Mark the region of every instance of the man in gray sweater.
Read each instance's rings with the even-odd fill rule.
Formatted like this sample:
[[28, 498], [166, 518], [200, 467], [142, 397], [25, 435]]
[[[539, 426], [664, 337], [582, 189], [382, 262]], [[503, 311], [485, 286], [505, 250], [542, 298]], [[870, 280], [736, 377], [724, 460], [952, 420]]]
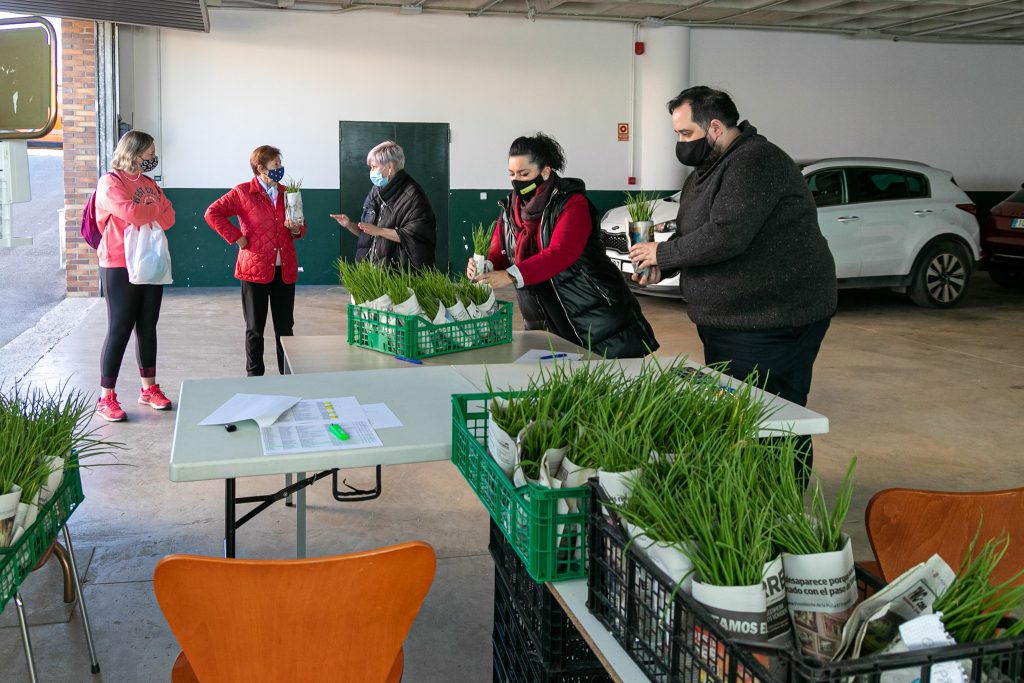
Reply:
[[737, 108], [728, 94], [702, 86], [686, 89], [667, 104], [678, 139], [676, 153], [680, 162], [695, 169], [686, 180], [681, 195], [675, 235], [667, 242], [636, 244], [629, 255], [637, 270], [650, 268], [647, 277], [632, 276], [640, 285], [653, 284], [679, 270], [681, 290], [704, 347], [706, 364], [729, 362], [728, 374], [743, 379], [756, 370], [763, 388], [799, 405], [806, 405], [814, 362], [836, 306], [836, 278], [834, 260], [819, 227], [815, 203], [797, 164], [746, 121], [740, 123]]

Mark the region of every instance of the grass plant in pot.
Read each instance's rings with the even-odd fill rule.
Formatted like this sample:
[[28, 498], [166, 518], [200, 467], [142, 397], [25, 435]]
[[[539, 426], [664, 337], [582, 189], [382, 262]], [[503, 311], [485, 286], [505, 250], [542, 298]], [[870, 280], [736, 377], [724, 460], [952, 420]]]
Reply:
[[[627, 232], [629, 240], [629, 246], [654, 241], [654, 224], [652, 220], [654, 208], [657, 198], [655, 194], [641, 190], [636, 193], [625, 192], [625, 203], [630, 219]], [[647, 269], [637, 270], [639, 275], [646, 275]]]
[[471, 237], [473, 245], [473, 259], [477, 274], [483, 273], [485, 268], [486, 258], [490, 248], [491, 238], [495, 229], [496, 223], [493, 221], [489, 227], [483, 223], [479, 223], [473, 226], [471, 230]]
[[705, 606], [724, 628], [740, 641], [788, 647], [792, 644], [792, 634], [786, 609], [781, 557], [775, 551], [773, 538], [776, 516], [773, 498], [776, 494], [774, 482], [775, 471], [770, 465], [771, 442], [747, 441], [736, 443], [726, 438], [706, 450], [701, 463], [692, 469], [688, 487], [689, 494], [684, 500], [681, 512], [688, 521], [694, 540], [692, 558], [697, 575], [693, 582], [693, 598]]
[[693, 535], [685, 515], [686, 498], [689, 494], [688, 486], [695, 460], [686, 456], [670, 460], [659, 460], [643, 466], [628, 499], [620, 503], [610, 502], [608, 506], [616, 512], [630, 538], [629, 545], [647, 557], [687, 594], [691, 592], [694, 565], [690, 557], [693, 553]]
[[[529, 392], [524, 392], [509, 399], [494, 395], [487, 403], [487, 451], [505, 475], [511, 480], [520, 457], [518, 436], [535, 415], [530, 404], [532, 398]], [[488, 393], [495, 394], [488, 374], [485, 378]]]
[[297, 225], [304, 223], [304, 216], [301, 192], [302, 180], [301, 178], [297, 181], [290, 177], [285, 181], [285, 198], [286, 218], [290, 220]]
[[851, 459], [831, 510], [827, 507], [820, 479], [815, 475], [810, 488], [810, 500], [807, 504], [802, 482], [798, 481], [794, 464], [801, 455], [796, 447], [799, 442], [794, 437], [775, 440], [776, 447], [771, 454], [776, 460], [779, 484], [776, 500], [778, 520], [774, 535], [777, 548], [781, 550], [786, 582], [787, 602], [798, 646], [804, 654], [828, 660], [838, 651], [843, 628], [857, 602], [858, 597], [852, 541], [842, 530], [852, 498], [856, 457]]

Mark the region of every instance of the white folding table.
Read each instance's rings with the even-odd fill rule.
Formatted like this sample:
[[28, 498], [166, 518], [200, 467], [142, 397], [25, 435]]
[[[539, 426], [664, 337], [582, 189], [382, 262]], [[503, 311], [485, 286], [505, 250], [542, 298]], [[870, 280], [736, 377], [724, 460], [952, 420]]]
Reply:
[[[476, 392], [476, 387], [449, 367], [411, 367], [399, 369], [184, 381], [180, 393], [169, 470], [171, 482], [225, 479], [225, 556], [234, 557], [236, 529], [267, 507], [293, 493], [299, 498], [296, 525], [296, 556], [305, 557], [305, 487], [341, 469], [450, 459], [451, 447], [450, 395]], [[236, 393], [300, 396], [305, 399], [355, 396], [361, 404], [386, 403], [404, 426], [378, 430], [383, 446], [363, 449], [264, 456], [258, 428], [252, 420], [238, 423], [236, 431], [228, 433], [223, 426], [198, 426], [199, 422]], [[238, 498], [234, 490], [237, 477], [297, 473], [297, 481], [275, 493]], [[257, 503], [255, 508], [236, 519], [236, 504]], [[317, 472], [307, 478], [305, 472]]]

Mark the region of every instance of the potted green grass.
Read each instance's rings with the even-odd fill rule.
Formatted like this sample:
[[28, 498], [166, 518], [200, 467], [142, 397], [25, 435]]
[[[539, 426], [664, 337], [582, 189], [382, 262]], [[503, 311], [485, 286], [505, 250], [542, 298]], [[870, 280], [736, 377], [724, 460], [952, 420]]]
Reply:
[[[689, 482], [689, 495], [684, 499], [682, 511], [690, 526], [694, 541], [691, 557], [696, 569], [692, 595], [694, 599], [704, 605], [726, 631], [740, 641], [788, 647], [793, 640], [785, 603], [785, 591], [782, 562], [774, 547], [773, 534], [775, 519], [773, 478], [776, 470], [769, 466], [772, 443], [753, 441], [736, 444], [724, 439], [718, 449], [708, 451], [709, 458], [703, 466], [695, 468]], [[736, 613], [743, 613], [743, 619], [736, 618]]]
[[296, 180], [290, 177], [285, 181], [285, 198], [286, 218], [290, 220], [295, 224], [300, 224], [304, 223], [304, 216], [301, 192], [302, 179]]
[[796, 449], [797, 441], [794, 437], [776, 441], [777, 448], [771, 455], [775, 457], [778, 472], [777, 521], [774, 535], [776, 546], [781, 550], [786, 582], [787, 603], [799, 646], [804, 654], [827, 660], [837, 651], [841, 641], [841, 630], [858, 601], [852, 541], [843, 528], [852, 498], [856, 458], [851, 458], [831, 511], [827, 506], [819, 477], [814, 476], [811, 486], [810, 502], [806, 505], [802, 482], [797, 480], [794, 464], [801, 455]]
[[[641, 190], [636, 193], [625, 192], [625, 203], [630, 219], [627, 231], [630, 246], [641, 243], [654, 241], [654, 224], [652, 220], [653, 212], [657, 198], [655, 194]], [[646, 275], [647, 269], [637, 270], [639, 275]]]
[[471, 230], [471, 237], [474, 251], [473, 257], [476, 273], [482, 274], [485, 268], [486, 258], [490, 248], [491, 238], [495, 230], [496, 222], [492, 222], [489, 227], [483, 223], [479, 223], [473, 226]]
[[[939, 613], [946, 631], [959, 643], [981, 642], [998, 637], [1006, 638], [1015, 637], [1024, 633], [1024, 619], [1020, 619], [1003, 629], [1001, 623], [1005, 615], [1021, 616], [1024, 609], [1024, 567], [1002, 582], [995, 582], [993, 576], [1003, 559], [1011, 542], [1010, 536], [1005, 532], [995, 538], [987, 540], [979, 551], [975, 552], [980, 533], [980, 522], [979, 531], [974, 537], [951, 585], [932, 605], [932, 612]], [[1022, 542], [1020, 538], [1013, 542]]]

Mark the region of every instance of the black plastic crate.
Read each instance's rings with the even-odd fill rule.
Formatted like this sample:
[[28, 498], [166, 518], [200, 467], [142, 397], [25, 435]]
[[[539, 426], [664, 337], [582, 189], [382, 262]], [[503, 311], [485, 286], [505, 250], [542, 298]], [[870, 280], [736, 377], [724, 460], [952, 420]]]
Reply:
[[[970, 662], [971, 672], [967, 680], [991, 683], [1024, 683], [1024, 636], [921, 650], [899, 654], [875, 655], [838, 662], [824, 662], [793, 651], [738, 643], [717, 625], [705, 609], [680, 590], [675, 592], [673, 582], [635, 549], [624, 550], [629, 539], [613, 513], [602, 509], [603, 493], [593, 479], [589, 524], [590, 552], [587, 606], [651, 680], [657, 683], [731, 682], [826, 683], [880, 683], [884, 673], [905, 670], [916, 672], [906, 679], [933, 680], [931, 666], [949, 661]], [[884, 586], [884, 582], [857, 566], [858, 589], [862, 599]]]
[[600, 668], [599, 661], [585, 640], [575, 627], [547, 586], [532, 579], [523, 563], [495, 523], [491, 520], [489, 548], [495, 563], [495, 621], [499, 619], [498, 610], [501, 604], [510, 614], [502, 616], [502, 621], [510, 627], [514, 624], [528, 642], [529, 650], [547, 671], [565, 671]]
[[543, 666], [530, 650], [528, 639], [522, 631], [514, 627], [508, 628], [497, 615], [497, 608], [492, 638], [493, 656], [493, 675], [495, 683], [611, 683], [611, 678], [600, 665], [586, 669], [577, 669], [566, 671], [553, 671]]
[[766, 669], [755, 659], [749, 650], [732, 641], [705, 610], [681, 590], [645, 557], [632, 549], [626, 550], [628, 537], [615, 516], [602, 508], [603, 493], [594, 479], [590, 481], [592, 489], [589, 521], [590, 551], [587, 606], [652, 682], [659, 683], [756, 683], [773, 680]]

